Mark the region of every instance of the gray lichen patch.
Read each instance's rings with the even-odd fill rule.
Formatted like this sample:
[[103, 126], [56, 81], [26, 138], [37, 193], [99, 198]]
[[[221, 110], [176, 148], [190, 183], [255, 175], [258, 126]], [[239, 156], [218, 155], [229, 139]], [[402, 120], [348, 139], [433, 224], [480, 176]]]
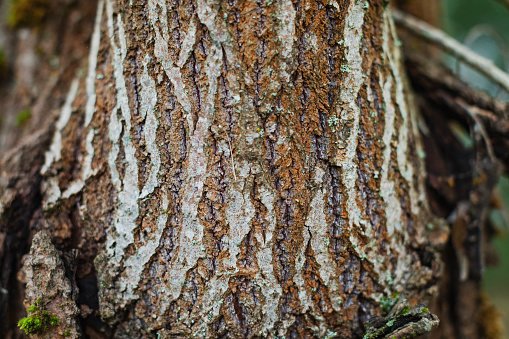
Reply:
[[81, 333], [77, 319], [79, 312], [76, 302], [76, 291], [69, 280], [66, 276], [64, 264], [58, 252], [52, 243], [48, 234], [41, 231], [34, 236], [29, 254], [24, 258], [23, 269], [23, 278], [26, 283], [25, 296], [25, 306], [28, 310], [34, 305], [39, 309], [47, 312], [58, 319], [54, 326], [50, 326], [42, 333], [38, 333], [34, 338], [55, 338], [60, 337], [75, 338], [79, 338]]

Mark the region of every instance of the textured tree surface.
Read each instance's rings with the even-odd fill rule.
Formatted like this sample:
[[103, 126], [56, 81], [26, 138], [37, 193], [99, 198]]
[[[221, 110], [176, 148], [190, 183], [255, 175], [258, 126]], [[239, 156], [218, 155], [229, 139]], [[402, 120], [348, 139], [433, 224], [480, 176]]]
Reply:
[[[11, 86], [2, 83], [3, 108], [6, 112], [0, 149], [6, 152], [0, 165], [0, 249], [2, 298], [0, 329], [9, 338], [22, 337], [14, 325], [25, 313], [20, 301], [26, 298], [25, 307], [42, 297], [49, 308], [63, 302], [69, 309], [67, 323], [71, 336], [134, 338], [244, 337], [329, 338], [359, 338], [365, 334], [364, 322], [388, 312], [387, 307], [404, 298], [412, 305], [428, 301], [439, 292], [438, 280], [444, 267], [438, 253], [448, 236], [442, 222], [431, 213], [425, 187], [426, 172], [419, 128], [425, 129], [406, 77], [390, 8], [380, 1], [296, 1], [134, 0], [64, 1], [51, 2], [49, 15], [40, 27], [5, 33], [2, 37], [17, 46], [9, 53], [19, 63], [11, 67]], [[64, 267], [65, 276], [53, 274], [49, 283], [66, 290], [57, 300], [37, 285], [53, 265], [34, 265], [34, 253], [55, 253], [54, 245], [62, 254], [55, 267]], [[30, 106], [32, 115], [25, 128], [11, 130], [17, 112]], [[45, 337], [67, 333], [61, 324]], [[32, 243], [31, 254], [21, 261]]]

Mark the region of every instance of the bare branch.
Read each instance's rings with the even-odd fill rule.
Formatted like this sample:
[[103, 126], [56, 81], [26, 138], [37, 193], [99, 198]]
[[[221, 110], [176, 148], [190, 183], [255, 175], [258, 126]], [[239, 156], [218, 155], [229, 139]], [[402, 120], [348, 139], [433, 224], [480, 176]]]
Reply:
[[494, 153], [491, 140], [484, 126], [484, 125], [478, 117], [476, 111], [476, 107], [474, 106], [470, 107], [463, 99], [459, 98], [456, 101], [460, 106], [464, 108], [465, 112], [474, 120], [476, 124], [479, 129], [480, 133], [483, 138], [485, 142], [487, 151], [493, 162], [496, 158], [495, 153]]
[[410, 32], [424, 39], [433, 44], [438, 46], [473, 68], [491, 80], [509, 93], [509, 75], [500, 69], [491, 61], [475, 53], [442, 31], [431, 26], [415, 18], [396, 9], [393, 9], [393, 16], [396, 24], [406, 29]]

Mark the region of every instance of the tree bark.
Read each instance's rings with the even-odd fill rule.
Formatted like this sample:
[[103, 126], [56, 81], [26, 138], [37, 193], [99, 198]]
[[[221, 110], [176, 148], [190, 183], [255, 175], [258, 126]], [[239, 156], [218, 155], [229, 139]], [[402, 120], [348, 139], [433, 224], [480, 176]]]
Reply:
[[[379, 1], [271, 1], [156, 0], [134, 1], [58, 1], [50, 6], [68, 6], [70, 16], [50, 12], [40, 28], [9, 33], [18, 46], [31, 41], [26, 50], [37, 67], [36, 45], [55, 43], [55, 34], [67, 31], [68, 39], [50, 53], [61, 61], [50, 77], [47, 65], [39, 75], [33, 68], [11, 67], [12, 87], [2, 86], [9, 100], [0, 149], [7, 150], [35, 129], [40, 132], [3, 157], [0, 198], [2, 285], [10, 294], [2, 294], [2, 328], [10, 339], [22, 336], [14, 325], [24, 313], [20, 302], [25, 294], [25, 308], [38, 303], [62, 319], [61, 305], [70, 305], [67, 316], [74, 319], [50, 328], [40, 337], [75, 336], [133, 338], [243, 337], [292, 338], [322, 337], [359, 338], [365, 334], [364, 322], [388, 313], [398, 300], [427, 303], [439, 292], [438, 283], [443, 266], [439, 253], [449, 234], [442, 221], [431, 213], [425, 187], [425, 154], [419, 131], [423, 127], [405, 72], [390, 8]], [[49, 265], [36, 260], [39, 247], [54, 256], [54, 245], [63, 255], [55, 264], [67, 275], [47, 275]], [[32, 118], [24, 131], [9, 129], [22, 105], [32, 107]], [[42, 276], [64, 289], [65, 301], [33, 283]], [[20, 63], [21, 47], [11, 53], [11, 60]], [[72, 39], [77, 29], [89, 39]], [[22, 260], [38, 231], [30, 253]]]

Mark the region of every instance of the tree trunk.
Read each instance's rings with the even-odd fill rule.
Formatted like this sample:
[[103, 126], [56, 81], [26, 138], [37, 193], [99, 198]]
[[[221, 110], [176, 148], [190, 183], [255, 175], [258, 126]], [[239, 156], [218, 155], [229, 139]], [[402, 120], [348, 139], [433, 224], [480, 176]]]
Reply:
[[[60, 1], [49, 4], [49, 13], [39, 27], [6, 33], [15, 48], [7, 55], [12, 62], [9, 87], [3, 83], [5, 116], [1, 146], [4, 151], [0, 197], [2, 279], [1, 328], [11, 339], [22, 336], [15, 323], [25, 314], [20, 301], [48, 310], [60, 319], [60, 324], [48, 328], [40, 337], [77, 336], [132, 338], [244, 337], [329, 338], [361, 338], [365, 333], [364, 323], [376, 316], [386, 315], [398, 301], [428, 303], [438, 292], [438, 281], [443, 266], [438, 252], [448, 237], [442, 222], [431, 213], [425, 191], [426, 175], [417, 109], [404, 69], [390, 8], [379, 1], [295, 1], [133, 0]], [[31, 118], [23, 128], [12, 129], [17, 112], [31, 106]], [[38, 261], [38, 253], [49, 253]]]

